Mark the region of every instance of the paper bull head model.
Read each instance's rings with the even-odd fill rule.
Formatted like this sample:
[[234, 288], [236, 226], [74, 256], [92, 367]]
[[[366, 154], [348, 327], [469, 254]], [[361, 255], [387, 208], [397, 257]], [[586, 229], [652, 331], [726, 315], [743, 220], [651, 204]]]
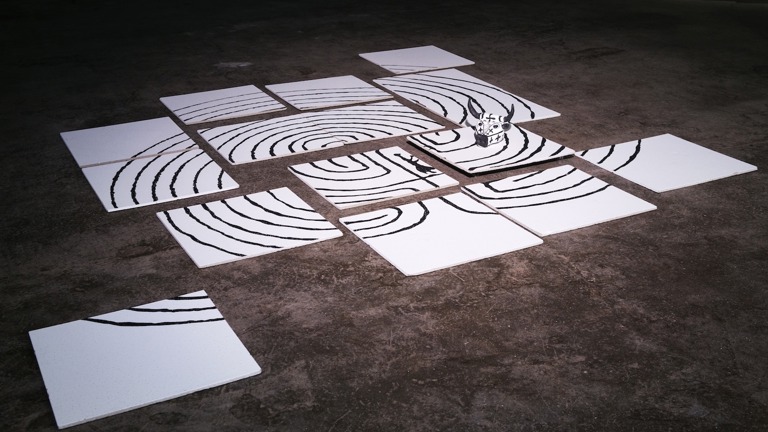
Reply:
[[468, 126], [473, 128], [475, 132], [475, 144], [484, 147], [505, 142], [505, 132], [512, 128], [511, 120], [515, 110], [513, 104], [506, 116], [498, 115], [481, 111], [475, 107], [476, 103], [470, 98], [468, 105], [468, 112], [479, 122], [475, 125], [470, 124], [469, 119], [464, 123]]

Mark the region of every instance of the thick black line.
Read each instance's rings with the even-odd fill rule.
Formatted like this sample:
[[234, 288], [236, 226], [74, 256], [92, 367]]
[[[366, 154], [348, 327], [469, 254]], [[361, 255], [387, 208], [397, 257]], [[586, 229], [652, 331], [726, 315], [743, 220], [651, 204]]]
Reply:
[[[162, 175], [166, 168], [175, 162], [188, 152], [183, 152], [161, 167], [161, 169], [156, 173], [152, 182], [151, 193], [153, 201], [158, 201], [157, 190], [157, 186]], [[175, 182], [181, 172], [188, 163], [192, 160], [204, 153], [201, 149], [200, 152], [196, 155], [182, 163], [172, 176], [172, 182], [168, 185], [172, 195], [175, 199], [177, 196], [175, 189]], [[196, 194], [197, 190], [195, 190]]]
[[148, 312], [152, 313], [157, 312], [167, 313], [186, 312], [193, 312], [218, 309], [216, 306], [208, 306], [210, 307], [190, 308], [170, 309], [166, 308], [154, 309], [155, 308], [132, 307], [126, 310], [137, 312]]
[[200, 225], [229, 239], [246, 244], [265, 248], [274, 249], [282, 249], [283, 247], [278, 245], [270, 244], [265, 244], [257, 242], [254, 242], [238, 238], [223, 231], [215, 228], [204, 222], [195, 215], [192, 212], [189, 207], [182, 209], [189, 217]]
[[[417, 226], [421, 225], [427, 218], [429, 214], [429, 210], [423, 202], [416, 202], [422, 209], [422, 215], [418, 221], [408, 226], [390, 232], [373, 235], [364, 237], [364, 239], [368, 239], [386, 236], [392, 235], [415, 228]], [[395, 221], [394, 219], [390, 224]], [[365, 229], [370, 229], [369, 227]]]
[[123, 327], [145, 327], [158, 326], [181, 325], [212, 322], [223, 321], [223, 317], [217, 318], [202, 320], [192, 320], [173, 322], [156, 322], [152, 323], [132, 322], [118, 322], [94, 318], [86, 318], [82, 320], [95, 323], [111, 325]]
[[634, 152], [624, 164], [613, 170], [615, 172], [633, 162], [640, 152], [641, 148], [641, 143], [642, 139], [638, 140], [638, 141]]
[[[496, 181], [484, 182], [483, 185], [490, 190], [496, 193], [504, 193], [521, 190], [527, 189], [555, 182], [563, 178], [568, 176], [577, 171], [576, 167], [572, 169], [565, 173], [557, 177], [547, 180], [540, 182], [518, 187], [514, 187], [509, 189], [503, 189], [505, 190], [497, 189], [494, 185], [494, 183], [498, 183], [501, 181]], [[526, 176], [523, 178], [513, 180], [513, 182], [517, 182], [522, 180], [527, 179], [535, 175], [545, 172], [542, 170]]]
[[609, 148], [609, 150], [605, 156], [600, 160], [596, 163], [599, 165], [601, 164], [613, 154], [615, 147], [615, 145], [611, 145]]
[[[241, 257], [245, 257], [246, 255], [241, 253], [229, 251], [218, 246], [202, 241], [193, 235], [181, 230], [176, 224], [171, 217], [168, 211], [164, 211], [163, 214], [165, 215], [166, 219], [170, 225], [174, 228], [174, 230], [186, 236], [195, 242], [201, 245], [209, 247], [234, 256]], [[193, 297], [178, 297], [173, 300], [179, 299], [177, 300], [197, 299]]]
[[[260, 91], [258, 92], [252, 92], [212, 99], [205, 100], [205, 101], [177, 108], [172, 111], [176, 112], [183, 111], [190, 108], [198, 106], [206, 105], [211, 103], [230, 99], [241, 98], [241, 97], [254, 95], [258, 98], [271, 100], [274, 101], [270, 96]], [[215, 105], [212, 107], [221, 106], [219, 105]], [[238, 99], [235, 103], [240, 101]], [[250, 100], [249, 98], [244, 100]]]
[[439, 197], [440, 200], [452, 207], [460, 211], [471, 214], [486, 215], [496, 215], [497, 213], [493, 211], [481, 211], [471, 210], [461, 207], [457, 204], [449, 200], [445, 197]]
[[136, 197], [137, 194], [136, 191], [138, 183], [144, 172], [150, 165], [159, 159], [162, 155], [157, 155], [144, 165], [139, 171], [135, 177], [130, 191], [130, 194], [134, 204], [140, 204]]
[[[311, 238], [303, 238], [264, 233], [259, 231], [254, 231], [243, 227], [225, 220], [219, 216], [206, 204], [201, 204], [202, 208], [208, 212], [212, 218], [221, 222], [222, 223], [235, 229], [243, 231], [247, 233], [261, 236], [277, 238], [285, 240], [306, 241], [314, 241], [319, 240], [315, 237]], [[284, 228], [298, 228], [290, 225], [278, 224], [270, 221], [259, 219], [251, 218], [235, 211], [225, 203], [226, 206], [236, 214], [244, 216], [246, 218], [265, 225], [274, 226]]]
[[519, 208], [539, 206], [557, 203], [581, 198], [595, 194], [605, 190], [611, 185], [607, 184], [601, 188], [581, 195], [540, 203], [531, 204], [516, 206], [501, 206], [496, 208], [500, 210], [507, 209]]

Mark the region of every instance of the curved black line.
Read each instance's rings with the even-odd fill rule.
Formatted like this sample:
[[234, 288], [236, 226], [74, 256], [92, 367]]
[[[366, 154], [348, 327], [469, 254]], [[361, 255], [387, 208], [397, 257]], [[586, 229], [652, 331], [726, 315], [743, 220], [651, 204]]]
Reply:
[[[241, 257], [245, 257], [246, 255], [238, 252], [234, 252], [227, 250], [215, 245], [202, 241], [198, 238], [193, 235], [182, 230], [178, 227], [171, 217], [168, 211], [164, 211], [163, 213], [165, 216], [168, 223], [172, 226], [175, 231], [186, 236], [195, 242], [201, 245], [209, 247], [234, 256]], [[178, 297], [173, 300], [178, 300], [197, 299], [196, 297]], [[207, 297], [200, 297], [203, 298], [209, 298]]]
[[242, 243], [255, 246], [272, 249], [282, 249], [283, 247], [278, 245], [272, 244], [267, 244], [245, 240], [236, 237], [221, 230], [217, 229], [206, 223], [193, 214], [189, 207], [182, 209], [189, 217], [200, 225], [229, 239]]
[[[295, 229], [299, 230], [316, 231], [328, 231], [335, 230], [335, 227], [316, 228], [312, 227], [304, 226], [299, 226], [283, 224], [278, 223], [256, 218], [243, 213], [232, 207], [230, 203], [226, 200], [222, 200], [221, 203], [226, 207], [233, 213], [242, 218], [250, 220], [268, 225], [279, 227]], [[323, 222], [327, 222], [324, 219]]]
[[148, 312], [152, 313], [157, 312], [167, 313], [186, 312], [193, 312], [218, 309], [216, 306], [208, 306], [210, 307], [190, 308], [183, 308], [177, 309], [161, 308], [157, 309], [151, 308], [136, 307], [132, 307], [125, 310], [137, 312]]
[[[572, 169], [565, 173], [559, 176], [540, 182], [518, 187], [514, 187], [509, 189], [498, 189], [494, 187], [494, 183], [499, 183], [499, 181], [495, 181], [485, 182], [483, 184], [486, 188], [496, 193], [504, 193], [521, 190], [527, 189], [555, 182], [568, 176], [572, 174], [578, 170], [576, 168], [572, 168]], [[523, 180], [544, 172], [544, 170], [542, 170], [526, 176], [523, 178], [512, 180], [516, 182]]]
[[[319, 222], [319, 221], [328, 222], [324, 219], [317, 219], [305, 218], [297, 216], [290, 215], [278, 212], [270, 209], [253, 200], [247, 196], [243, 196], [244, 199], [251, 204], [259, 208], [268, 213], [276, 215], [282, 217], [292, 219], [297, 219], [301, 220]], [[313, 211], [314, 214], [318, 214], [317, 213]]]
[[220, 170], [218, 189], [222, 189], [223, 187], [221, 180], [224, 172], [221, 168], [214, 164], [214, 161], [211, 159], [206, 163], [200, 167], [193, 177], [193, 192], [198, 195], [199, 191], [198, 185], [199, 183], [199, 179], [203, 172], [209, 165], [213, 164]]
[[601, 164], [613, 154], [615, 147], [615, 145], [611, 145], [609, 148], [609, 150], [605, 156], [600, 160], [596, 163], [599, 165]]
[[470, 210], [462, 207], [443, 196], [444, 197], [439, 197], [440, 200], [452, 207], [460, 211], [471, 214], [486, 215], [494, 215], [499, 214], [489, 209], [487, 211], [482, 211]]
[[[241, 94], [212, 99], [205, 100], [205, 101], [177, 108], [172, 111], [177, 112], [182, 111], [194, 107], [209, 104], [215, 102], [231, 99], [254, 95], [258, 98], [271, 100], [274, 101], [270, 96], [260, 90], [257, 92], [243, 93]], [[213, 105], [216, 107], [221, 105]], [[244, 100], [250, 100], [249, 98]]]
[[633, 162], [640, 152], [641, 148], [641, 143], [642, 139], [638, 140], [634, 153], [628, 158], [628, 159], [624, 164], [613, 170], [615, 172]]
[[[418, 221], [408, 226], [392, 231], [385, 233], [377, 234], [369, 236], [365, 236], [364, 239], [368, 239], [392, 235], [415, 228], [417, 226], [421, 225], [427, 218], [429, 214], [429, 210], [423, 202], [416, 202], [422, 209], [422, 215]], [[400, 214], [398, 214], [398, 218], [390, 222], [389, 224], [393, 223], [395, 220], [399, 219], [402, 214], [402, 210], [398, 208], [400, 210]], [[364, 230], [362, 229], [357, 231]]]
[[223, 321], [223, 317], [219, 318], [200, 320], [192, 320], [173, 322], [156, 322], [152, 323], [132, 322], [118, 322], [94, 318], [86, 318], [82, 320], [94, 323], [111, 325], [123, 327], [143, 327], [158, 326], [181, 325], [212, 322]]
[[[214, 212], [207, 203], [205, 204], [201, 204], [201, 206], [213, 219], [217, 220], [227, 226], [254, 235], [282, 239], [282, 240], [303, 241], [307, 242], [318, 240], [318, 237], [304, 238], [288, 236], [284, 236], [251, 230], [233, 223], [225, 220]], [[270, 221], [246, 217], [249, 219], [266, 225], [284, 228], [294, 228], [294, 226], [274, 223]], [[248, 243], [250, 243], [242, 239], [238, 239], [233, 236], [232, 239]], [[218, 231], [223, 235], [228, 236], [222, 231]], [[256, 245], [262, 246], [260, 243]]]
[[144, 165], [135, 176], [132, 186], [130, 190], [130, 194], [134, 204], [139, 204], [139, 201], [137, 199], [137, 193], [136, 188], [137, 190], [138, 183], [144, 172], [149, 166], [164, 155], [157, 155]]
[[[157, 192], [157, 186], [161, 176], [167, 167], [186, 154], [188, 152], [183, 152], [164, 165], [156, 174], [153, 180], [151, 191], [153, 201], [158, 201]], [[173, 197], [177, 198], [175, 187], [175, 184], [179, 176], [187, 164], [202, 154], [203, 154], [202, 149], [198, 154], [187, 160], [179, 166], [172, 176], [169, 188]], [[197, 192], [196, 182], [197, 178], [195, 179], [194, 189], [196, 194]]]
[[581, 198], [595, 194], [605, 190], [611, 185], [607, 184], [602, 187], [602, 188], [580, 195], [551, 201], [539, 203], [523, 205], [515, 206], [501, 206], [496, 208], [500, 210], [508, 209], [530, 207], [539, 206], [557, 203]]

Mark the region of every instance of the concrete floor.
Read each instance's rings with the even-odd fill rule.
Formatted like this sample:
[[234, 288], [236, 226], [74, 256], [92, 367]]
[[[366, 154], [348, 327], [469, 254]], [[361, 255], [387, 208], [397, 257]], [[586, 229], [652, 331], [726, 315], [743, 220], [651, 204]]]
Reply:
[[[768, 2], [684, 0], [587, 1], [571, 7], [555, 1], [484, 2], [465, 6], [462, 2], [218, 2], [82, 1], [19, 2], [0, 11], [3, 68], [0, 192], [1, 266], [0, 430], [57, 430], [27, 331], [205, 289], [265, 371], [259, 376], [71, 428], [75, 431], [557, 431], [766, 430], [768, 426], [768, 150]], [[389, 73], [358, 57], [357, 53], [432, 44], [477, 62], [462, 70], [562, 113], [562, 117], [524, 124], [530, 130], [579, 151], [669, 132], [759, 167], [759, 171], [659, 195], [573, 157], [567, 162], [658, 206], [658, 211], [549, 237], [540, 246], [415, 277], [405, 277], [338, 223], [338, 218], [394, 204], [390, 203], [339, 212], [287, 171], [286, 165], [400, 144], [465, 184], [507, 176], [509, 172], [468, 178], [396, 138], [240, 166], [228, 166], [194, 133], [195, 127], [184, 127], [241, 185], [240, 190], [107, 214], [58, 135], [62, 132], [171, 115], [159, 101], [159, 97], [250, 84], [259, 85], [351, 74], [369, 81]], [[154, 216], [156, 211], [288, 185], [345, 232], [343, 238], [200, 271]], [[562, 164], [564, 160], [516, 170], [521, 173]]]

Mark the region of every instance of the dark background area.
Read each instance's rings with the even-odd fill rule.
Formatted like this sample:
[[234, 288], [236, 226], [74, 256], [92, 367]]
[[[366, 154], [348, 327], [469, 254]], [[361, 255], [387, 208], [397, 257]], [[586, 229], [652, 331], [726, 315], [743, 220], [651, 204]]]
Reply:
[[[0, 147], [0, 338], [0, 430], [57, 430], [28, 335], [28, 331], [205, 289], [264, 371], [262, 375], [71, 428], [75, 431], [541, 431], [556, 430], [607, 431], [764, 430], [768, 427], [768, 218], [768, 153], [768, 6], [767, 2], [683, 0], [555, 2], [551, 1], [484, 2], [222, 1], [218, 2], [68, 1], [13, 3], [0, 9], [2, 143]], [[390, 73], [358, 57], [359, 53], [432, 44], [476, 62], [461, 70], [563, 114], [560, 118], [524, 123], [525, 128], [578, 151], [669, 133], [758, 166], [757, 172], [659, 194], [575, 158], [513, 170], [517, 174], [569, 163], [658, 206], [657, 211], [544, 238], [540, 246], [415, 277], [405, 277], [340, 224], [339, 217], [441, 195], [459, 188], [343, 211], [335, 209], [285, 169], [289, 165], [398, 144], [465, 184], [506, 177], [511, 171], [469, 178], [396, 138], [230, 167], [188, 126], [180, 125], [242, 186], [237, 190], [113, 213], [104, 210], [59, 136], [61, 132], [169, 116], [159, 97], [251, 84], [255, 86], [350, 74], [369, 81]], [[344, 232], [343, 238], [202, 270], [197, 268], [156, 218], [155, 212], [287, 185]], [[407, 102], [409, 106], [449, 127], [449, 123]]]

